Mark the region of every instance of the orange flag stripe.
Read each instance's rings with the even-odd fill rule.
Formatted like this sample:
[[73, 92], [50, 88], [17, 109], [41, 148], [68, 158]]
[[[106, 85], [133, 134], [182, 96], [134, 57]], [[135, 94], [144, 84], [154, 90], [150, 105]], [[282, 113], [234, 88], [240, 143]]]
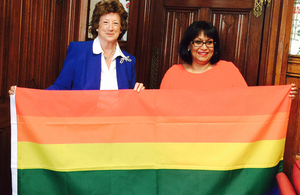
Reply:
[[[272, 114], [276, 112], [289, 112], [290, 99], [287, 95], [291, 86], [284, 85], [273, 87], [257, 87], [221, 89], [216, 90], [212, 97], [212, 91], [194, 90], [147, 90], [137, 93], [132, 90], [98, 91], [62, 91], [58, 93], [56, 91], [34, 90], [21, 88], [17, 88], [16, 93], [17, 111], [18, 115], [27, 116], [56, 117], [94, 117], [143, 116], [211, 116], [265, 115]], [[202, 105], [205, 101], [205, 107], [197, 106], [198, 103]], [[278, 108], [274, 108], [274, 105], [282, 105]], [[231, 107], [225, 105], [241, 105]], [[224, 96], [221, 102], [219, 96]], [[42, 106], [43, 110], [37, 108]]]
[[224, 142], [245, 143], [254, 142], [262, 140], [279, 140], [285, 138], [287, 132], [282, 129], [286, 129], [289, 113], [278, 113], [274, 115], [252, 116], [230, 116], [174, 117], [114, 117], [32, 117], [18, 116], [18, 141], [23, 142], [30, 142], [42, 144], [56, 144], [79, 143], [131, 143], [154, 142], [184, 142], [188, 143], [205, 142]]

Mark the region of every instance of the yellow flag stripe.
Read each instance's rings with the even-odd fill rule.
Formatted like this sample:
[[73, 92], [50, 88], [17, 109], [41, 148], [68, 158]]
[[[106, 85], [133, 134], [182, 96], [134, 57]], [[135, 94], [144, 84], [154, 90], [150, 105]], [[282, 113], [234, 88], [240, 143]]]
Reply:
[[250, 143], [142, 143], [88, 144], [54, 144], [44, 145], [28, 142], [18, 142], [18, 148], [19, 154], [27, 154], [18, 156], [18, 169], [47, 169], [57, 171], [74, 171], [97, 170], [122, 170], [145, 169], [178, 169], [201, 170], [228, 170], [246, 168], [264, 168], [276, 166], [283, 156], [283, 151], [285, 139], [279, 140], [267, 140]]

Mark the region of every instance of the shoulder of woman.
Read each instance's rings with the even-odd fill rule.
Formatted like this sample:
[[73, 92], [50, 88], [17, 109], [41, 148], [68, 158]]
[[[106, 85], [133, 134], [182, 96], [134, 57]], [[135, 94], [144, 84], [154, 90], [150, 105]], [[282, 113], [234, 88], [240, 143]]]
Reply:
[[221, 60], [219, 62], [218, 61], [216, 65], [221, 65], [218, 67], [225, 68], [238, 68], [235, 66], [236, 65], [231, 62], [232, 61]]
[[69, 43], [69, 47], [73, 47], [84, 48], [85, 50], [85, 47], [89, 47], [92, 46], [93, 42], [94, 41], [72, 41]]
[[171, 66], [166, 72], [166, 74], [171, 74], [172, 75], [176, 73], [179, 73], [181, 69], [182, 71], [184, 68], [182, 64], [175, 64]]
[[183, 68], [183, 64], [174, 64], [168, 69], [182, 69]]
[[93, 41], [95, 40], [92, 40], [88, 41], [71, 41], [70, 44], [71, 46], [71, 44], [76, 45], [89, 45], [93, 44]]
[[164, 75], [164, 76], [161, 83], [160, 89], [175, 89], [178, 87], [174, 87], [174, 82], [172, 81], [177, 81], [181, 74], [181, 69], [184, 69], [182, 65], [183, 64], [174, 64], [168, 69]]
[[218, 60], [220, 61], [216, 63], [219, 64], [231, 65], [235, 65], [230, 61], [222, 60]]

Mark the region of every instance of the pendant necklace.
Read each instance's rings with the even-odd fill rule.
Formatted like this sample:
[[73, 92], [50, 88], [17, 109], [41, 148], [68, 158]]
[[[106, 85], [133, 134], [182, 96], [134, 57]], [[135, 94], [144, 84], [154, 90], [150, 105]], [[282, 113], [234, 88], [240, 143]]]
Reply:
[[105, 60], [109, 59], [115, 54], [116, 48], [114, 50], [108, 57], [104, 56], [104, 53], [103, 55], [105, 59]]

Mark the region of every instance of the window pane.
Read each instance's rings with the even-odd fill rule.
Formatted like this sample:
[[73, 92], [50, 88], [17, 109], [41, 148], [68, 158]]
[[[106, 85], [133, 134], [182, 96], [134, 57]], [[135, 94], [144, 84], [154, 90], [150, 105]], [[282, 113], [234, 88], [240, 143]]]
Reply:
[[291, 34], [290, 47], [290, 52], [288, 52], [292, 55], [300, 55], [300, 0], [295, 0], [294, 5], [293, 19], [292, 24]]

